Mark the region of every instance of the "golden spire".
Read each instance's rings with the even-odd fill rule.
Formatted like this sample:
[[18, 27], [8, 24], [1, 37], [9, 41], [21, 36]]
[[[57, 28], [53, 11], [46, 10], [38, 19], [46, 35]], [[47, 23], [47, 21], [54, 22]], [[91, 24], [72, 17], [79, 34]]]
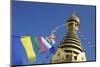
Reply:
[[79, 17], [76, 16], [76, 12], [74, 10], [72, 14], [72, 16], [68, 19], [67, 23], [68, 22], [69, 25], [69, 21], [76, 21], [74, 22], [78, 25], [80, 25], [80, 21]]
[[72, 16], [76, 16], [76, 12], [74, 10]]
[[81, 42], [77, 34], [78, 29], [80, 22], [79, 18], [77, 17], [75, 12], [74, 10], [72, 16], [68, 19], [67, 24], [68, 32], [58, 46], [57, 50], [51, 61], [51, 63], [58, 63], [73, 62], [86, 61], [86, 58], [85, 53], [82, 47]]

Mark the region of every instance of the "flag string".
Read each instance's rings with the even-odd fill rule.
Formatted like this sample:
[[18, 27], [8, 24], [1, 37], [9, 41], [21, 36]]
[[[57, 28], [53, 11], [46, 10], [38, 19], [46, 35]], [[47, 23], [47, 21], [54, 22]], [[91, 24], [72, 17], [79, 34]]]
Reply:
[[64, 27], [66, 24], [65, 22], [64, 24], [62, 24], [58, 26], [55, 27], [51, 32], [51, 34], [53, 34], [60, 28]]
[[[94, 48], [95, 48], [95, 45], [90, 41], [88, 39], [79, 29], [78, 33], [81, 38], [87, 43], [89, 47]], [[86, 44], [86, 46], [87, 46], [87, 45]]]

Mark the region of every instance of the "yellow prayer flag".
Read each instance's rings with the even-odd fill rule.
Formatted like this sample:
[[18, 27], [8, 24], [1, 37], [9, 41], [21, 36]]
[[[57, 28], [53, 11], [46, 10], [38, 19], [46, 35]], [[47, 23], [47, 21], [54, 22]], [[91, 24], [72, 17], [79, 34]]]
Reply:
[[30, 62], [30, 64], [34, 63], [32, 62], [36, 60], [36, 55], [34, 50], [33, 49], [32, 42], [31, 41], [31, 37], [29, 36], [25, 36], [21, 38], [22, 45], [24, 46], [26, 53]]

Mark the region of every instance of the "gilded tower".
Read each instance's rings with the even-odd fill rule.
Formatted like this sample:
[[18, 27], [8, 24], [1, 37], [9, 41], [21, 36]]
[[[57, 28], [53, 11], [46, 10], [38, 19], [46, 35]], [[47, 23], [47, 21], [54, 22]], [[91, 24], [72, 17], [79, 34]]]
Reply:
[[65, 36], [64, 38], [58, 46], [57, 50], [51, 61], [51, 63], [60, 63], [71, 62], [75, 62], [86, 61], [86, 57], [84, 49], [83, 50], [82, 45], [78, 36], [77, 33], [78, 30], [80, 25], [80, 20], [74, 13], [68, 20], [66, 24], [68, 31], [68, 32]]

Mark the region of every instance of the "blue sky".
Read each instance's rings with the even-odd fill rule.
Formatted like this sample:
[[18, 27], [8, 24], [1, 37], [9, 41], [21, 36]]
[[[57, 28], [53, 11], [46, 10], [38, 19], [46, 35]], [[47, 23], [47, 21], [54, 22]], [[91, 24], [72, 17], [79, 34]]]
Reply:
[[[50, 33], [55, 27], [60, 25], [66, 23], [68, 18], [72, 15], [73, 11], [75, 11], [77, 16], [80, 18], [80, 26], [79, 28], [83, 35], [84, 34], [86, 38], [87, 36], [87, 40], [83, 40], [85, 39], [83, 38], [79, 35], [79, 37], [81, 41], [82, 45], [86, 51], [86, 56], [88, 61], [96, 60], [95, 59], [95, 48], [90, 47], [91, 44], [88, 44], [88, 41], [92, 43], [92, 45], [96, 45], [95, 42], [96, 37], [95, 26], [96, 20], [95, 22], [96, 18], [95, 20], [95, 15], [96, 9], [95, 11], [95, 6], [88, 6], [84, 5], [86, 6], [79, 5], [63, 4], [59, 4], [55, 3], [57, 4], [51, 3], [53, 4], [47, 3], [31, 2], [13, 1], [12, 6], [12, 34], [15, 35], [21, 36], [25, 35], [36, 36], [41, 35], [39, 36], [44, 36], [44, 37], [49, 35]], [[67, 32], [67, 28], [65, 27], [60, 28], [55, 34], [57, 35], [57, 41], [55, 45], [56, 48], [57, 46], [63, 38]], [[45, 58], [49, 53], [48, 49], [47, 52], [44, 54], [38, 54], [37, 62], [35, 63], [42, 64], [45, 59], [47, 63], [49, 63], [51, 58], [52, 58], [53, 55], [49, 55], [51, 56], [47, 59]]]

